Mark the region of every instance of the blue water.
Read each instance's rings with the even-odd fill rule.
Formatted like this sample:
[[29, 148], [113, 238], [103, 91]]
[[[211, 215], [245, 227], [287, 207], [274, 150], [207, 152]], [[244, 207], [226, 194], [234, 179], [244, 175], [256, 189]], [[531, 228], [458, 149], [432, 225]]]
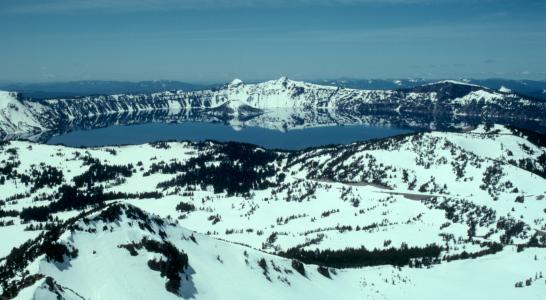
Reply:
[[216, 123], [187, 122], [178, 124], [168, 123], [150, 123], [138, 125], [113, 126], [104, 128], [71, 132], [53, 137], [48, 140], [47, 144], [62, 144], [75, 147], [90, 146], [101, 146], [135, 144], [140, 144], [150, 142], [172, 140], [182, 140], [199, 141], [208, 140], [245, 142], [273, 149], [285, 149], [294, 150], [317, 146], [332, 144], [342, 144], [397, 135], [411, 132], [407, 130], [387, 127], [374, 127], [357, 125], [345, 126], [318, 127], [314, 128], [293, 130], [286, 132], [255, 127], [246, 127], [238, 131], [227, 125]]

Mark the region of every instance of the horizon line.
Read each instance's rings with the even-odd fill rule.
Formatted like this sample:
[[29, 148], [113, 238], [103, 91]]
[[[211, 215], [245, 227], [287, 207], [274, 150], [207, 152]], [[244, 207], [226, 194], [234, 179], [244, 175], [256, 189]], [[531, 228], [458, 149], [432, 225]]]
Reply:
[[367, 80], [388, 81], [405, 80], [409, 81], [414, 80], [428, 81], [455, 80], [461, 81], [468, 80], [496, 80], [519, 81], [523, 81], [546, 82], [546, 78], [542, 79], [534, 79], [503, 77], [424, 77], [347, 77], [343, 76], [339, 77], [307, 78], [302, 78], [286, 76], [281, 76], [275, 77], [253, 79], [240, 79], [240, 77], [236, 77], [226, 80], [200, 80], [192, 81], [180, 79], [151, 79], [137, 80], [115, 79], [83, 79], [67, 80], [45, 81], [36, 81], [32, 80], [28, 81], [16, 81], [0, 80], [0, 84], [5, 86], [12, 85], [37, 85], [78, 83], [91, 82], [98, 82], [133, 83], [156, 82], [172, 82], [188, 84], [201, 85], [223, 84], [228, 83], [235, 79], [239, 79], [245, 83], [254, 83], [275, 80], [285, 77], [291, 80], [307, 82], [351, 80], [360, 80], [364, 81]]

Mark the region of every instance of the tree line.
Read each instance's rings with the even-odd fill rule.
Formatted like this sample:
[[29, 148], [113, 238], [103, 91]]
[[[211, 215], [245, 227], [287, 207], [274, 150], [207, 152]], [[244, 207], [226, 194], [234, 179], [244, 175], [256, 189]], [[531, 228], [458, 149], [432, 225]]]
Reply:
[[333, 250], [329, 249], [323, 250], [306, 250], [299, 248], [291, 248], [284, 252], [280, 252], [279, 255], [289, 258], [296, 259], [307, 264], [315, 264], [335, 268], [352, 268], [368, 266], [385, 265], [403, 266], [408, 265], [412, 259], [421, 258], [436, 258], [440, 255], [442, 248], [434, 244], [430, 244], [423, 247], [408, 247], [406, 243], [399, 248], [392, 247], [387, 249], [380, 249], [368, 250], [363, 246], [359, 248], [348, 248], [341, 250]]

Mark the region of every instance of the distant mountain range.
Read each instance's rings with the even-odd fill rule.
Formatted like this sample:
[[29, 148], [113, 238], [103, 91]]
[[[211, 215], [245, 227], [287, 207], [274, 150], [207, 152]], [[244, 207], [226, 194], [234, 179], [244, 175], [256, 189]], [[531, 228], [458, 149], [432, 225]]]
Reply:
[[[79, 96], [119, 94], [152, 93], [164, 91], [180, 90], [189, 91], [200, 90], [219, 86], [223, 84], [200, 84], [169, 80], [159, 80], [134, 82], [126, 81], [106, 81], [90, 80], [86, 81], [56, 82], [50, 83], [0, 83], [0, 90], [17, 91], [27, 98], [41, 99], [46, 98], [72, 97]], [[339, 79], [331, 79], [309, 80], [310, 83], [356, 89], [387, 90], [405, 89], [439, 81], [430, 79], [356, 79], [343, 78]], [[508, 90], [531, 97], [546, 99], [546, 81], [518, 80], [494, 78], [490, 79], [460, 79], [459, 81], [482, 86], [497, 90]]]
[[138, 82], [120, 81], [92, 81], [57, 82], [51, 83], [32, 83], [0, 84], [0, 89], [20, 92], [24, 97], [38, 99], [64, 97], [71, 97], [104, 94], [137, 93], [151, 93], [169, 90], [197, 90], [209, 87], [208, 85], [195, 84], [177, 81], [165, 80], [143, 81]]
[[[421, 85], [436, 82], [439, 80], [423, 79], [324, 79], [322, 80], [311, 81], [318, 84], [333, 85], [341, 87], [360, 89], [379, 89], [384, 90], [412, 88]], [[491, 89], [508, 91], [508, 90], [531, 97], [546, 99], [546, 81], [522, 80], [516, 80], [497, 78], [492, 78], [490, 79], [459, 79], [458, 81], [487, 87]]]

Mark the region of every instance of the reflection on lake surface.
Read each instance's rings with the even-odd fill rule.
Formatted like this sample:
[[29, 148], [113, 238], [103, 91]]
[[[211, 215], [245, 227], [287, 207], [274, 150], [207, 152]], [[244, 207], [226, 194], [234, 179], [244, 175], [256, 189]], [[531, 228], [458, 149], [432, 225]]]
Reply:
[[241, 130], [236, 130], [232, 127], [219, 123], [186, 122], [177, 124], [161, 123], [150, 123], [138, 125], [120, 126], [113, 126], [97, 129], [76, 131], [52, 137], [47, 143], [52, 144], [64, 144], [70, 146], [95, 146], [129, 144], [138, 144], [156, 141], [169, 140], [184, 140], [199, 141], [208, 140], [245, 142], [259, 145], [266, 148], [295, 150], [330, 144], [340, 144], [391, 136], [411, 132], [408, 130], [385, 127], [376, 127], [359, 125], [339, 126], [330, 126], [291, 130], [286, 132], [256, 127], [246, 127]]
[[317, 109], [301, 110], [286, 109], [270, 110], [257, 115], [247, 116], [229, 116], [210, 111], [192, 109], [175, 111], [159, 110], [106, 114], [65, 121], [55, 127], [31, 136], [4, 137], [3, 139], [26, 139], [53, 144], [60, 143], [72, 146], [89, 146], [135, 144], [163, 140], [210, 140], [247, 142], [270, 148], [297, 149], [328, 144], [346, 143], [390, 136], [411, 132], [429, 130], [458, 131], [471, 128], [481, 123], [497, 123], [530, 129], [538, 132], [545, 133], [546, 124], [536, 121], [524, 121], [488, 118], [457, 116], [433, 116], [429, 114], [379, 112], [367, 114], [351, 111]]

